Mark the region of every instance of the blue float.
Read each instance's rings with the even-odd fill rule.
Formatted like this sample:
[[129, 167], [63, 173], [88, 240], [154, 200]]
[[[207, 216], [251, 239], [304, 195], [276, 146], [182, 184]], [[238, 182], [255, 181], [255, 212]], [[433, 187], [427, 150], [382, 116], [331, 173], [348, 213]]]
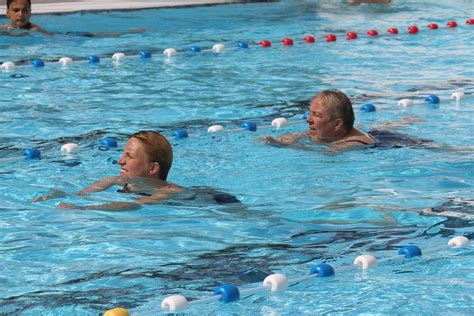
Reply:
[[35, 148], [30, 148], [23, 150], [23, 155], [26, 156], [26, 159], [40, 159], [41, 157], [41, 153], [39, 149]]
[[376, 110], [376, 109], [375, 105], [371, 103], [367, 103], [367, 104], [362, 105], [360, 108], [361, 111], [368, 112], [375, 112]]
[[309, 117], [309, 113], [305, 113], [302, 117], [303, 120], [305, 120]]
[[89, 62], [89, 63], [93, 64], [98, 63], [100, 62], [100, 58], [96, 55], [89, 55], [87, 59]]
[[418, 256], [422, 256], [422, 252], [420, 248], [418, 246], [414, 245], [408, 245], [403, 247], [398, 251], [398, 255], [404, 255], [406, 259], [407, 258], [410, 258]]
[[44, 67], [45, 65], [43, 60], [39, 59], [35, 59], [31, 61], [31, 64], [35, 67]]
[[105, 147], [108, 148], [116, 148], [118, 146], [117, 141], [113, 138], [104, 138], [99, 141], [99, 143], [100, 145]]
[[333, 276], [335, 273], [334, 268], [330, 265], [325, 263], [321, 263], [313, 266], [310, 271], [310, 274], [318, 274], [318, 277], [323, 278], [321, 277], [326, 277]]
[[178, 139], [185, 138], [189, 137], [188, 136], [187, 130], [183, 129], [181, 130], [175, 130], [170, 134], [173, 136], [177, 138]]
[[147, 59], [151, 58], [152, 54], [151, 56], [151, 52], [144, 50], [145, 51], [140, 51], [139, 54], [141, 58]]
[[241, 123], [241, 127], [242, 127], [247, 130], [250, 131], [256, 131], [257, 129], [257, 127], [256, 123], [248, 121], [245, 121]]
[[214, 292], [214, 295], [221, 295], [221, 299], [219, 300], [225, 303], [233, 302], [239, 300], [240, 296], [240, 293], [238, 288], [234, 285], [230, 284], [225, 284], [216, 288]]
[[431, 104], [439, 104], [440, 102], [440, 100], [438, 96], [434, 95], [430, 95], [425, 98], [425, 101]]
[[190, 52], [196, 53], [201, 52], [201, 48], [198, 46], [191, 46], [189, 49]]
[[244, 49], [249, 48], [248, 43], [242, 41], [238, 41], [237, 43], [237, 47], [240, 48]]

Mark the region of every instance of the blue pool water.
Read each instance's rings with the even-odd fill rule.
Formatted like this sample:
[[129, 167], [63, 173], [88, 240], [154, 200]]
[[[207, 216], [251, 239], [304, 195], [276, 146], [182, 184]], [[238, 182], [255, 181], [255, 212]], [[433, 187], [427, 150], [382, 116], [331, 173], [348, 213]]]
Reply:
[[[404, 244], [415, 243], [423, 249], [445, 244], [454, 235], [474, 236], [472, 221], [422, 214], [423, 209], [438, 206], [454, 198], [472, 202], [474, 177], [473, 147], [474, 99], [473, 27], [463, 22], [474, 15], [470, 2], [396, 1], [390, 6], [347, 6], [341, 1], [291, 1], [173, 9], [35, 16], [33, 21], [57, 34], [51, 37], [34, 34], [18, 37], [0, 35], [0, 60], [25, 64], [0, 73], [0, 252], [0, 314], [95, 315], [115, 306], [124, 306], [136, 314], [157, 314], [162, 298], [177, 293], [191, 300], [211, 295], [214, 288], [225, 281], [243, 288], [259, 284], [269, 273], [283, 273], [291, 277], [307, 274], [313, 264], [324, 261], [336, 266], [350, 265], [357, 255], [369, 253], [381, 258], [394, 255]], [[298, 314], [473, 314], [474, 251], [471, 246], [459, 249], [448, 249], [413, 260], [385, 263], [367, 272], [344, 272], [331, 279], [313, 279], [272, 295], [260, 293], [231, 304], [209, 303], [189, 308], [189, 314], [289, 315]], [[168, 180], [184, 186], [209, 186], [234, 195], [244, 204], [238, 209], [189, 201], [170, 201], [131, 212], [68, 211], [54, 208], [58, 200], [30, 204], [29, 200], [56, 187], [72, 194], [100, 177], [119, 173], [116, 160], [129, 134], [144, 129], [156, 129], [168, 136], [177, 128], [187, 128], [189, 139], [171, 139], [176, 157]], [[327, 88], [343, 90], [353, 99], [357, 125], [366, 131], [383, 122], [398, 121], [405, 115], [419, 116], [424, 121], [401, 128], [401, 132], [450, 146], [441, 150], [418, 148], [368, 149], [335, 154], [270, 147], [258, 142], [259, 137], [307, 129], [302, 117], [314, 92]], [[256, 133], [242, 131], [207, 134], [207, 127], [217, 123], [234, 130], [243, 120], [254, 120], [260, 127], [268, 126], [275, 117], [285, 117], [295, 123], [282, 131], [259, 128]], [[134, 199], [111, 190], [86, 197], [68, 196], [66, 202], [85, 204]], [[65, 55], [81, 61], [93, 53], [103, 58], [98, 66], [79, 61], [65, 68], [51, 62]], [[42, 160], [14, 159], [28, 146], [42, 149]], [[99, 138], [116, 137], [120, 148], [102, 151], [97, 145]], [[82, 151], [69, 157], [58, 151], [67, 142], [79, 143]], [[129, 55], [120, 65], [111, 61], [110, 55], [125, 50]], [[442, 100], [436, 107], [423, 102], [424, 96], [436, 93]], [[178, 55], [168, 60], [160, 54], [168, 46], [178, 49]], [[366, 113], [357, 109], [367, 101], [376, 104], [377, 112]], [[35, 69], [28, 64], [34, 57], [47, 61], [45, 68]], [[220, 55], [208, 51], [216, 43], [224, 43], [228, 49]], [[295, 39], [295, 46], [285, 48], [278, 42], [286, 36]], [[142, 60], [136, 54], [146, 48], [154, 53], [150, 60]], [[396, 105], [401, 98], [412, 98], [415, 105], [405, 108]], [[464, 91], [467, 96], [458, 103], [449, 97], [455, 91]], [[186, 52], [191, 45], [201, 45], [205, 50], [197, 55]], [[418, 24], [421, 33], [408, 36], [406, 27]], [[360, 39], [345, 41], [346, 31], [357, 31]], [[317, 39], [315, 44], [303, 44], [301, 38], [313, 34]], [[323, 41], [328, 32], [339, 36], [335, 44]], [[381, 33], [376, 39], [363, 35], [372, 27]], [[274, 44], [266, 50], [256, 44], [265, 38]], [[250, 49], [235, 49], [236, 41], [248, 41]], [[444, 26], [448, 20], [456, 20], [460, 26], [451, 30]], [[389, 27], [398, 27], [399, 36], [385, 34]], [[425, 25], [436, 22], [441, 28], [429, 31]], [[70, 32], [97, 32], [94, 38]], [[127, 32], [141, 27], [145, 32]]]

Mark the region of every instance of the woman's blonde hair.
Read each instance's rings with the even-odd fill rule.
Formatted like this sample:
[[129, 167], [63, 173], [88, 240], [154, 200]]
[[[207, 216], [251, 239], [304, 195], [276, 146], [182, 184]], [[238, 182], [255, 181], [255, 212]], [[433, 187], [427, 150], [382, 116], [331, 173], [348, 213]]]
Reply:
[[160, 165], [159, 175], [160, 180], [166, 180], [173, 161], [173, 154], [171, 145], [166, 138], [159, 133], [155, 131], [140, 131], [133, 134], [130, 138], [136, 138], [144, 144], [145, 150], [149, 157], [152, 162], [156, 162]]

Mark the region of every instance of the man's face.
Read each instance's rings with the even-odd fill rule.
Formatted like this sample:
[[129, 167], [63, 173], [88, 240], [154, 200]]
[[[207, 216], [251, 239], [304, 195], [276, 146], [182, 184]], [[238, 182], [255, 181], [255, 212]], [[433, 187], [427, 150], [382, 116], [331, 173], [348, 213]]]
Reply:
[[309, 134], [314, 137], [318, 138], [319, 140], [328, 142], [332, 141], [335, 136], [336, 128], [336, 120], [332, 119], [332, 117], [327, 105], [323, 103], [321, 99], [316, 96], [311, 103], [309, 116], [306, 120], [309, 125]]
[[22, 29], [24, 28], [28, 28], [29, 24], [30, 24], [31, 10], [30, 6], [27, 0], [17, 0], [10, 4], [10, 5], [7, 9], [7, 15], [11, 22], [11, 26]]

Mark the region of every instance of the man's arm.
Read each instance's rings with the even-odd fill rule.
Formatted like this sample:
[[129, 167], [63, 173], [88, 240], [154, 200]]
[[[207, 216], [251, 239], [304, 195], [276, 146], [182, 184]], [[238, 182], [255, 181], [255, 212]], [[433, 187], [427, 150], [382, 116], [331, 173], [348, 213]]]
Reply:
[[8, 24], [3, 24], [5, 25], [0, 25], [0, 31], [4, 31], [1, 33], [13, 36], [27, 36], [29, 35], [28, 31], [35, 31], [41, 33], [45, 35], [53, 35], [53, 33], [47, 31], [37, 25], [33, 24], [30, 25], [32, 26], [28, 29], [19, 29], [15, 28]]
[[404, 115], [401, 121], [385, 122], [374, 126], [373, 129], [376, 130], [385, 130], [390, 129], [392, 130], [400, 128], [406, 126], [414, 124], [412, 123], [420, 122], [424, 122], [425, 120], [419, 117], [410, 115]]
[[297, 133], [290, 133], [282, 135], [276, 138], [274, 138], [271, 136], [265, 136], [260, 139], [263, 143], [273, 146], [277, 147], [288, 146], [292, 145], [298, 141], [298, 140], [306, 137], [309, 135], [305, 132], [301, 132]]

